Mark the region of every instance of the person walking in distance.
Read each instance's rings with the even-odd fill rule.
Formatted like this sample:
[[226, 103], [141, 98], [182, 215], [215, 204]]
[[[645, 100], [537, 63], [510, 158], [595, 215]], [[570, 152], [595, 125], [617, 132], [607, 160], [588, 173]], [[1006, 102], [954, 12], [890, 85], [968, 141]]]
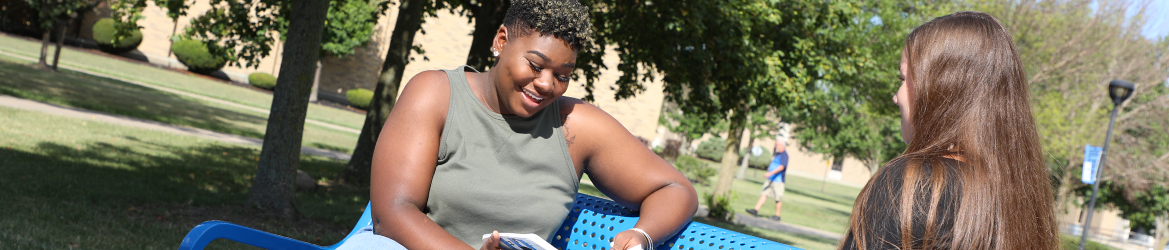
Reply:
[[786, 169], [789, 159], [785, 146], [785, 142], [776, 140], [775, 150], [773, 154], [773, 159], [769, 165], [766, 175], [766, 179], [763, 185], [762, 194], [757, 203], [754, 209], [745, 210], [752, 215], [758, 216], [758, 210], [760, 210], [770, 195], [776, 202], [775, 209], [775, 215], [769, 218], [776, 221], [782, 220], [780, 216], [782, 204], [782, 200], [785, 190], [785, 185]]

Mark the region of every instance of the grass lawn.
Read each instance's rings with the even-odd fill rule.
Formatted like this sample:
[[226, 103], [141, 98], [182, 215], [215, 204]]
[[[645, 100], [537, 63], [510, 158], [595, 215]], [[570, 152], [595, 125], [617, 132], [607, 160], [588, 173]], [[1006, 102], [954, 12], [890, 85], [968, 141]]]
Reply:
[[[60, 61], [60, 65], [74, 67], [157, 86], [169, 88], [237, 103], [265, 110], [270, 110], [272, 95], [225, 84], [193, 75], [186, 74], [156, 67], [134, 63], [64, 47]], [[315, 104], [309, 104], [306, 118], [337, 125], [357, 129], [361, 129], [364, 123], [364, 115], [339, 110]], [[41, 43], [30, 41], [4, 34], [0, 34], [0, 51], [16, 54], [32, 58], [39, 57]], [[52, 58], [54, 50], [50, 50], [48, 57]], [[28, 61], [21, 60], [22, 64]]]
[[[820, 180], [810, 179], [791, 175], [787, 175], [786, 187], [781, 214], [783, 223], [798, 225], [843, 234], [846, 230], [854, 201], [861, 189], [832, 183], [824, 183]], [[754, 169], [748, 169], [743, 180], [736, 180], [732, 186], [732, 192], [736, 195], [731, 205], [734, 212], [745, 213], [745, 209], [754, 208], [761, 194], [765, 171]], [[768, 217], [775, 214], [775, 203], [769, 199], [759, 211], [759, 216]], [[712, 186], [695, 185], [700, 196], [713, 191], [717, 176], [713, 176], [710, 181]], [[715, 169], [719, 166], [717, 162], [699, 159]]]
[[[259, 148], [166, 133], [13, 109], [0, 109], [0, 164], [0, 210], [0, 249], [174, 249], [191, 227], [206, 220], [224, 220], [319, 244], [331, 244], [341, 239], [349, 231], [368, 199], [368, 190], [342, 187], [325, 188], [298, 193], [299, 210], [308, 217], [291, 220], [283, 220], [243, 207], [259, 153]], [[308, 156], [302, 157], [301, 169], [314, 176], [333, 176], [344, 168], [344, 162]], [[211, 247], [238, 249], [243, 245], [216, 241]]]
[[[10, 58], [0, 56], [0, 94], [7, 95], [60, 105], [80, 108], [178, 125], [182, 125], [261, 139], [266, 129], [267, 115], [227, 105], [195, 99], [119, 81], [64, 70], [60, 73], [53, 73], [36, 70], [21, 63], [12, 62]], [[345, 152], [350, 152], [355, 144], [358, 135], [349, 132], [339, 131], [306, 122], [303, 145]], [[237, 91], [255, 92], [254, 91], [233, 87]]]
[[[825, 228], [839, 227], [842, 233], [847, 225], [849, 213], [840, 214], [836, 211], [825, 211], [817, 209], [838, 209], [846, 205], [848, 209], [842, 211], [851, 211], [851, 206], [856, 194], [860, 190], [850, 187], [831, 184], [825, 185], [826, 194], [820, 192], [820, 182], [804, 178], [797, 181], [795, 176], [789, 183], [793, 181], [801, 184], [789, 184], [785, 195], [784, 214], [784, 222], [831, 231]], [[702, 217], [694, 217], [694, 221], [703, 223], [804, 249], [835, 249], [837, 241], [817, 237], [800, 235], [752, 227], [714, 220]], [[752, 208], [757, 200], [761, 186], [762, 177], [752, 177], [753, 173], [748, 171], [746, 181], [736, 181], [734, 187], [738, 197], [732, 204], [736, 212], [744, 213], [743, 209]], [[606, 198], [596, 187], [586, 184], [581, 184], [578, 192]], [[766, 204], [761, 215], [774, 214], [774, 203]], [[695, 185], [700, 195], [704, 192], [709, 192], [714, 188]], [[803, 212], [807, 218], [797, 219], [796, 211]], [[746, 188], [755, 191], [747, 193]], [[758, 179], [756, 183], [751, 183], [753, 179]], [[587, 174], [583, 179], [588, 180]], [[763, 172], [756, 175], [762, 176]], [[801, 190], [796, 192], [792, 189]]]

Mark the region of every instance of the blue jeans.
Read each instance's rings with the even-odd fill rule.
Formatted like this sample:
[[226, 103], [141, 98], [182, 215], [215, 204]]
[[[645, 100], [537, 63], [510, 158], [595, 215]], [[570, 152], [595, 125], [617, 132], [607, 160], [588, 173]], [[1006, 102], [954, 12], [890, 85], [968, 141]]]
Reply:
[[387, 237], [375, 234], [374, 234], [372, 225], [370, 225], [358, 230], [359, 231], [340, 245], [336, 250], [347, 250], [376, 249], [399, 250], [406, 250], [406, 248], [395, 241]]

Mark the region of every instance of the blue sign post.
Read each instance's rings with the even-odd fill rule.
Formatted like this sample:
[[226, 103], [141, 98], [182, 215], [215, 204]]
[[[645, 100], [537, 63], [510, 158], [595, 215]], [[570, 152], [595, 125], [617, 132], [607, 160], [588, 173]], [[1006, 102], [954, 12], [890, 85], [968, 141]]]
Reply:
[[1083, 166], [1083, 170], [1081, 178], [1082, 182], [1086, 184], [1094, 184], [1096, 181], [1097, 174], [1099, 167], [1100, 157], [1102, 152], [1102, 148], [1089, 145], [1085, 145], [1085, 149]]

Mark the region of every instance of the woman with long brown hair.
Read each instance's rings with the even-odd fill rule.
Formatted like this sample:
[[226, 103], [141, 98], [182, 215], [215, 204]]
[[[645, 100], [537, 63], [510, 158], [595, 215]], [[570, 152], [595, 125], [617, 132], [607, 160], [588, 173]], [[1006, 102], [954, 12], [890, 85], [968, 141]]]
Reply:
[[1028, 86], [1018, 52], [1010, 35], [994, 17], [980, 12], [957, 12], [925, 23], [910, 33], [903, 50], [900, 68], [902, 84], [893, 99], [900, 108], [902, 119], [902, 137], [909, 144], [904, 154], [889, 162], [873, 176], [856, 200], [848, 232], [840, 245], [840, 249], [1056, 249], [1059, 245], [1049, 173], [1043, 162], [1040, 143], [1029, 104]]

